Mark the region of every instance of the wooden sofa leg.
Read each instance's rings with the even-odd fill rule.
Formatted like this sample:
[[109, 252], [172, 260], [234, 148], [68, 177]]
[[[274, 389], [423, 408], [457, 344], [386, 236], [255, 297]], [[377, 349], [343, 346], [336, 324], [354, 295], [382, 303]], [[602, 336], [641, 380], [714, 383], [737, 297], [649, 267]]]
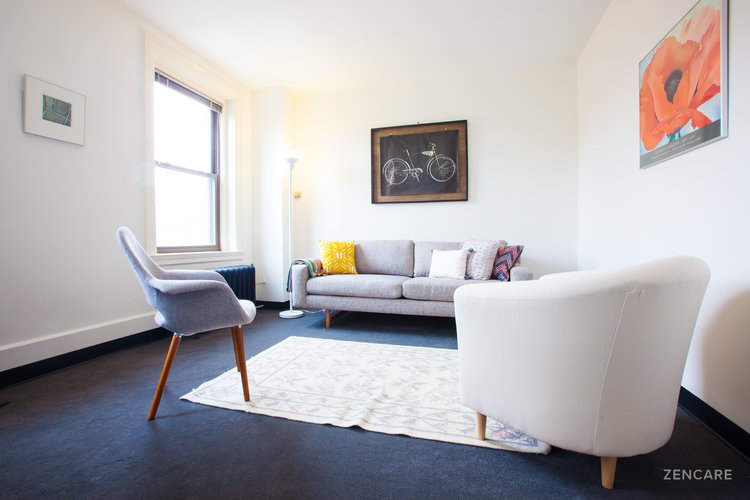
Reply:
[[332, 321], [348, 312], [346, 311], [338, 311], [334, 314], [330, 314], [330, 310], [326, 309], [326, 328], [330, 328]]
[[486, 434], [486, 423], [487, 419], [486, 415], [476, 412], [476, 424], [477, 438], [480, 440], [485, 440]]
[[602, 484], [605, 488], [609, 489], [613, 489], [615, 476], [616, 468], [617, 457], [601, 457], [601, 470]]

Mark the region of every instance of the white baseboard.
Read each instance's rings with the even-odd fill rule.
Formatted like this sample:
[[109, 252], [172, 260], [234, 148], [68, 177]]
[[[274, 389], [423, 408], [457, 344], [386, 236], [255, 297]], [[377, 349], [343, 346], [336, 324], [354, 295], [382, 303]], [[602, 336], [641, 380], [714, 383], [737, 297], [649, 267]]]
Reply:
[[120, 319], [110, 322], [93, 325], [78, 329], [65, 331], [17, 343], [0, 346], [0, 372], [53, 357], [141, 332], [151, 330], [157, 327], [153, 319], [153, 312], [143, 314]]

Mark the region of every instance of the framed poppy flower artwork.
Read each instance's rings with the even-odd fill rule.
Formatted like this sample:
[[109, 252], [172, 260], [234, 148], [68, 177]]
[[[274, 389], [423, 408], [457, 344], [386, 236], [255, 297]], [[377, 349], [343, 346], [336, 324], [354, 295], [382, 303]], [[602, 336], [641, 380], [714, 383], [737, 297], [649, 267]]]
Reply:
[[647, 168], [718, 140], [727, 136], [727, 22], [728, 0], [700, 0], [650, 52], [639, 64], [640, 83], [639, 98], [640, 130], [640, 168]]

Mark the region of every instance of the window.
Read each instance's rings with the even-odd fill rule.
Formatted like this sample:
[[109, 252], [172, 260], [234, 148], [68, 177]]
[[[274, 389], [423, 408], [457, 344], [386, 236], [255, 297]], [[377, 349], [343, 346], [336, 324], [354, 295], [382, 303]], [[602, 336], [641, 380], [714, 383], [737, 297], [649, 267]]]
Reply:
[[154, 153], [155, 163], [154, 184], [156, 244], [158, 253], [220, 250], [219, 221], [220, 166], [219, 161], [222, 104], [217, 103], [160, 72], [156, 70], [154, 81]]

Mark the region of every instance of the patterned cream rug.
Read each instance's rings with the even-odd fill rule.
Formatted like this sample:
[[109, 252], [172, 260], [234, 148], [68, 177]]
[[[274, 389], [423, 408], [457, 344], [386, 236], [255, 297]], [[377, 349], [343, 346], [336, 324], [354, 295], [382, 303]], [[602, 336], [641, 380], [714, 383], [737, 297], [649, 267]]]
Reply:
[[182, 398], [196, 403], [307, 422], [345, 427], [357, 426], [370, 431], [515, 451], [547, 454], [550, 449], [549, 445], [489, 419], [485, 442], [475, 439], [475, 413], [461, 404], [458, 389], [458, 358], [456, 350], [295, 337], [290, 337], [248, 360], [248, 376], [250, 383], [250, 402], [244, 402], [239, 374], [234, 368], [193, 390]]

